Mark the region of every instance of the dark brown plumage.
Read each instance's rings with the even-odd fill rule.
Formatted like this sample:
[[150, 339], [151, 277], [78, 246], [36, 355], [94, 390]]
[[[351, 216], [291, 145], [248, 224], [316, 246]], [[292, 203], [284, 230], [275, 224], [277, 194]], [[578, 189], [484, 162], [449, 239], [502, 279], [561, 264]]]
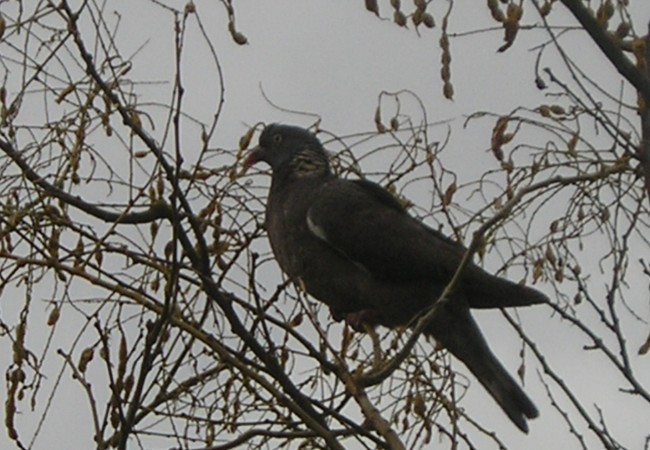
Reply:
[[[392, 327], [409, 324], [415, 316], [435, 302], [455, 271], [465, 252], [464, 247], [409, 216], [396, 199], [377, 184], [364, 180], [346, 180], [336, 177], [331, 171], [326, 153], [315, 136], [303, 128], [274, 124], [266, 127], [260, 136], [259, 145], [247, 156], [247, 166], [263, 160], [272, 167], [272, 180], [266, 211], [267, 230], [273, 251], [281, 268], [292, 280], [301, 282], [312, 296], [328, 305], [334, 317], [347, 317], [352, 321], [367, 320], [373, 325]], [[469, 264], [453, 296], [427, 328], [427, 332], [464, 363], [522, 431], [528, 432], [527, 418], [538, 417], [537, 408], [492, 353], [470, 313], [470, 308], [495, 308], [532, 305], [547, 301], [546, 296], [535, 290], [489, 274], [477, 265]]]

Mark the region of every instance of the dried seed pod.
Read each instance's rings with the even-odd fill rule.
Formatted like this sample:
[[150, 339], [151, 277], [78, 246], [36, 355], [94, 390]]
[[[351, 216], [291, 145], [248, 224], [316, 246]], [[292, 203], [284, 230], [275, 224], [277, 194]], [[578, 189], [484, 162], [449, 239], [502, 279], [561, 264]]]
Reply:
[[24, 322], [21, 322], [16, 326], [15, 337], [13, 344], [13, 361], [17, 366], [21, 365], [26, 353], [24, 346], [24, 341], [26, 330], [26, 326]]
[[417, 9], [413, 12], [413, 13], [411, 17], [413, 24], [417, 27], [422, 23], [424, 14], [421, 10]]
[[627, 22], [621, 22], [614, 33], [614, 36], [618, 39], [623, 39], [628, 36], [631, 30], [631, 25]]
[[523, 9], [519, 4], [512, 2], [508, 4], [506, 12], [506, 17], [508, 20], [512, 20], [518, 22], [521, 18], [523, 15]]
[[425, 417], [426, 412], [426, 408], [425, 403], [423, 396], [419, 393], [417, 393], [413, 398], [412, 407], [413, 413], [420, 417]]
[[393, 16], [394, 22], [398, 25], [402, 27], [406, 27], [406, 16], [399, 10], [395, 10]]
[[553, 266], [555, 266], [557, 262], [557, 259], [550, 245], [547, 245], [545, 252], [545, 257], [548, 262]]
[[427, 28], [433, 28], [435, 27], [435, 23], [434, 19], [432, 15], [428, 13], [424, 13], [422, 17], [422, 20], [424, 24]]
[[558, 105], [551, 105], [550, 108], [550, 110], [553, 114], [558, 115], [566, 115], [566, 111], [565, 110], [562, 106]]
[[365, 4], [366, 10], [367, 10], [373, 13], [377, 16], [379, 16], [379, 12], [378, 5], [376, 0], [365, 0]]
[[9, 378], [12, 384], [13, 383], [22, 383], [25, 381], [26, 377], [25, 373], [23, 369], [19, 367], [16, 368], [16, 369], [10, 372]]
[[78, 241], [77, 239], [77, 244], [73, 250], [72, 249], [72, 253], [74, 256], [74, 266], [75, 268], [80, 267], [83, 262], [82, 255], [83, 257], [84, 251], [84, 247], [83, 238], [82, 240], [80, 235]]
[[596, 17], [598, 21], [603, 28], [607, 28], [609, 24], [609, 19], [614, 15], [615, 11], [614, 5], [611, 0], [607, 0], [600, 5], [596, 13]]
[[74, 85], [70, 84], [60, 92], [60, 93], [55, 100], [55, 103], [60, 104], [67, 96], [68, 95], [74, 91], [75, 87]]
[[457, 190], [457, 186], [455, 182], [452, 182], [447, 188], [442, 198], [442, 204], [443, 206], [447, 206], [452, 203], [451, 202], [454, 194]]
[[233, 20], [228, 23], [228, 28], [232, 38], [235, 43], [239, 45], [244, 45], [248, 43], [248, 40], [246, 36], [242, 33], [236, 30]]
[[499, 161], [503, 161], [504, 157], [502, 147], [505, 142], [505, 133], [508, 121], [507, 117], [503, 116], [498, 119], [493, 129], [491, 141], [491, 149], [494, 155]]
[[512, 46], [519, 29], [519, 23], [524, 11], [521, 6], [515, 3], [509, 3], [507, 7], [505, 20], [503, 22], [504, 32], [505, 30], [504, 38], [505, 44], [498, 49], [499, 52], [503, 52]]
[[505, 31], [504, 35], [504, 39], [505, 43], [498, 49], [498, 52], [504, 52], [513, 45], [514, 41], [519, 29], [519, 25], [517, 21], [509, 20], [508, 19], [503, 23], [504, 31]]
[[85, 373], [88, 365], [93, 358], [94, 356], [94, 349], [91, 347], [89, 347], [85, 349], [81, 353], [78, 365], [78, 369], [82, 374]]
[[51, 234], [49, 239], [47, 247], [51, 257], [58, 260], [59, 254], [59, 247], [60, 229], [54, 229]]
[[60, 316], [60, 308], [57, 306], [55, 306], [50, 313], [47, 320], [47, 325], [50, 326], [54, 326], [57, 322]]
[[537, 110], [542, 116], [547, 118], [551, 116], [551, 111], [549, 106], [547, 105], [540, 105], [537, 109]]
[[134, 378], [133, 373], [129, 374], [125, 377], [123, 386], [124, 398], [128, 398], [130, 394], [134, 384]]
[[576, 157], [577, 156], [576, 147], [579, 139], [579, 135], [576, 131], [572, 136], [570, 140], [568, 141], [567, 146], [567, 150], [568, 154], [572, 157]]
[[158, 198], [162, 198], [164, 194], [165, 188], [165, 181], [163, 177], [162, 172], [159, 172], [156, 181], [156, 189], [158, 196]]
[[580, 305], [578, 304], [582, 303], [582, 296], [581, 292], [578, 292], [574, 297], [574, 299], [573, 300], [575, 305]]
[[441, 78], [444, 82], [448, 82], [450, 78], [450, 69], [449, 65], [443, 65], [441, 68], [440, 72]]
[[487, 5], [489, 9], [494, 20], [498, 22], [504, 22], [505, 20], [505, 16], [503, 12], [500, 8], [499, 5], [498, 0], [487, 0]]
[[303, 315], [300, 313], [299, 313], [291, 319], [288, 324], [289, 327], [293, 328], [299, 326], [303, 321]]
[[542, 276], [543, 274], [543, 261], [540, 259], [535, 262], [535, 264], [533, 270], [533, 283], [537, 282]]
[[581, 272], [581, 266], [577, 264], [573, 266], [572, 269], [573, 272], [576, 277], [580, 276]]
[[118, 428], [121, 422], [120, 421], [120, 415], [116, 409], [115, 409], [111, 411], [110, 417], [110, 421], [111, 425], [114, 429]]
[[449, 100], [453, 100], [454, 91], [453, 86], [450, 82], [446, 82], [443, 86], [443, 96]]
[[242, 150], [246, 150], [249, 146], [253, 136], [256, 128], [254, 127], [250, 127], [246, 132], [245, 134], [240, 137], [239, 144], [239, 149]]
[[381, 119], [381, 113], [380, 106], [378, 105], [375, 112], [374, 118], [374, 122], [378, 132], [382, 133], [386, 132], [386, 127], [382, 124]]
[[139, 115], [137, 111], [133, 110], [131, 110], [129, 114], [130, 122], [130, 126], [131, 124], [133, 128], [140, 128], [142, 127], [142, 123]]

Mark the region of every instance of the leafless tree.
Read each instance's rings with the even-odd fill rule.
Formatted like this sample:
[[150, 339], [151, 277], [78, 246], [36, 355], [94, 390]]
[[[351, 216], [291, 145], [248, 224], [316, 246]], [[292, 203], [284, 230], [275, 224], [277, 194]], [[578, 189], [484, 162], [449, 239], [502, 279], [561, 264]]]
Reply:
[[[146, 80], [130, 78], [139, 53], [126, 55], [120, 43], [121, 21], [109, 3], [96, 0], [41, 2], [0, 2], [0, 170], [0, 284], [0, 335], [12, 358], [6, 361], [5, 430], [17, 448], [31, 448], [41, 438], [61, 399], [81, 393], [85, 400], [74, 406], [90, 428], [75, 431], [97, 449], [156, 448], [211, 449], [250, 448], [424, 448], [434, 439], [444, 448], [507, 448], [507, 441], [482, 425], [477, 415], [462, 406], [469, 380], [451, 369], [446, 353], [418, 335], [418, 329], [357, 333], [330, 318], [328, 311], [280, 275], [265, 240], [263, 210], [265, 190], [257, 173], [242, 174], [241, 161], [258, 127], [245, 131], [237, 147], [217, 140], [224, 93], [221, 65], [198, 9], [191, 0], [180, 11], [158, 0], [150, 5], [174, 20], [175, 62], [169, 78]], [[587, 342], [584, 352], [597, 352], [617, 378], [621, 410], [628, 401], [649, 409], [650, 390], [637, 361], [650, 350], [650, 336], [644, 343], [628, 339], [628, 327], [648, 328], [650, 157], [650, 97], [648, 17], [631, 17], [628, 2], [568, 0], [487, 1], [483, 8], [497, 26], [460, 35], [447, 31], [456, 5], [451, 1], [365, 1], [366, 9], [414, 32], [435, 27], [442, 56], [440, 63], [443, 95], [453, 99], [453, 39], [490, 36], [480, 44], [506, 52], [524, 32], [538, 37], [535, 84], [548, 93], [548, 103], [509, 111], [478, 112], [468, 117], [466, 127], [489, 123], [492, 141], [484, 143], [494, 163], [473, 180], [462, 177], [447, 165], [447, 129], [430, 124], [419, 98], [409, 91], [379, 94], [374, 130], [344, 137], [321, 132], [341, 176], [359, 176], [360, 165], [383, 168], [367, 175], [387, 186], [419, 217], [439, 225], [468, 246], [467, 260], [473, 257], [495, 271], [541, 287], [554, 299], [546, 308]], [[520, 378], [541, 380], [556, 414], [567, 424], [564, 432], [583, 448], [624, 449], [624, 439], [608, 427], [607, 414], [565, 381], [515, 313], [502, 312], [521, 340]], [[197, 87], [183, 84], [188, 32], [201, 37], [215, 71], [214, 105], [206, 120], [190, 114], [185, 95]], [[564, 52], [566, 38], [586, 33], [639, 98], [631, 104], [617, 86], [598, 86], [589, 67], [581, 67]], [[247, 44], [246, 31], [236, 27], [236, 2], [221, 0], [221, 14], [235, 44]], [[416, 188], [433, 194], [429, 206], [411, 204], [408, 195]], [[580, 25], [561, 26], [552, 21], [570, 12]], [[153, 86], [165, 90], [167, 102], [149, 96]]]

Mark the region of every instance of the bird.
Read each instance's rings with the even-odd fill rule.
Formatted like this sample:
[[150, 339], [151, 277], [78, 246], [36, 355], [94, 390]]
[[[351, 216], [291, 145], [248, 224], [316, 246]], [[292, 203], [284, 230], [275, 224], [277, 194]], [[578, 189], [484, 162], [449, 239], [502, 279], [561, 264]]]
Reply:
[[[277, 263], [289, 279], [303, 287], [312, 297], [329, 306], [333, 319], [345, 320], [355, 329], [363, 328], [363, 324], [393, 328], [413, 325], [414, 318], [435, 304], [454, 274], [466, 251], [464, 246], [410, 215], [401, 202], [382, 186], [366, 179], [344, 179], [333, 173], [328, 154], [314, 133], [297, 126], [273, 123], [265, 126], [260, 135], [258, 145], [248, 152], [244, 161], [245, 169], [262, 161], [271, 167], [271, 182], [265, 208], [265, 223], [269, 241]], [[548, 297], [540, 291], [491, 274], [471, 261], [465, 268], [458, 284], [447, 301], [443, 302], [424, 332], [462, 362], [484, 387], [514, 424], [526, 434], [529, 430], [527, 420], [539, 416], [537, 407], [494, 355], [470, 312], [470, 308], [499, 308], [534, 305], [549, 302]]]

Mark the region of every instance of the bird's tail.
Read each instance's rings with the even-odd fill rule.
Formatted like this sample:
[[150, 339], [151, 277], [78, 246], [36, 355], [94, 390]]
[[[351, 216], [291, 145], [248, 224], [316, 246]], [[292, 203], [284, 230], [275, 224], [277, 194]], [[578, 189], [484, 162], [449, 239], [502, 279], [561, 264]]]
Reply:
[[467, 273], [466, 278], [463, 282], [463, 288], [467, 294], [466, 297], [471, 308], [502, 308], [509, 307], [526, 306], [544, 303], [548, 303], [549, 299], [546, 295], [536, 289], [513, 282], [507, 279], [498, 277], [488, 273], [475, 265], [472, 271]]
[[524, 432], [528, 432], [527, 419], [532, 419], [539, 415], [537, 408], [514, 379], [510, 375], [491, 351], [480, 330], [467, 309], [445, 305], [445, 310], [438, 314], [429, 328], [432, 335], [456, 357], [460, 359], [486, 389], [516, 426]]

